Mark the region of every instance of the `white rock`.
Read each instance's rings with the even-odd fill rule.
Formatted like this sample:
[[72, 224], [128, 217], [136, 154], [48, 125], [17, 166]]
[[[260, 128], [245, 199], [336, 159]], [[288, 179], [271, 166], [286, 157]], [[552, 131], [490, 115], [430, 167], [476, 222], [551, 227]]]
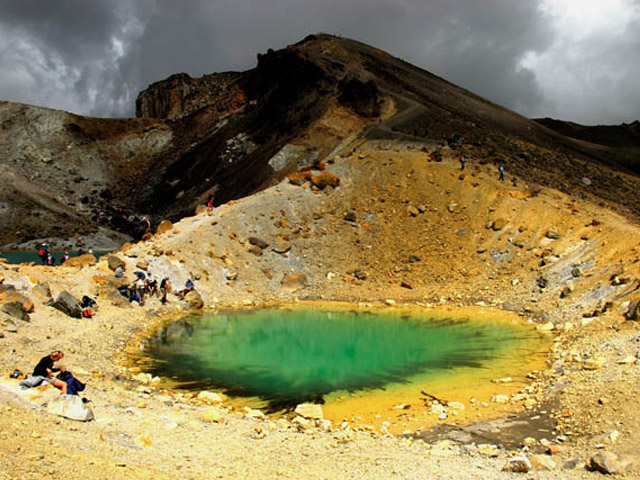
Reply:
[[491, 402], [501, 404], [505, 404], [509, 402], [509, 396], [501, 394], [500, 395], [496, 395], [491, 398]]
[[492, 382], [497, 383], [510, 383], [513, 381], [511, 377], [502, 377], [504, 378], [497, 379], [493, 379]]
[[546, 322], [546, 323], [538, 325], [536, 328], [537, 331], [544, 332], [549, 332], [553, 330], [554, 330], [555, 326], [552, 322]]
[[466, 407], [465, 406], [463, 403], [454, 401], [453, 402], [449, 402], [448, 405], [447, 405], [450, 410], [459, 411], [464, 411]]
[[556, 464], [554, 460], [550, 456], [546, 455], [535, 454], [530, 456], [530, 460], [533, 469], [539, 471], [547, 471], [556, 469]]
[[439, 416], [443, 414], [446, 414], [446, 408], [442, 405], [438, 403], [434, 403], [433, 405], [432, 403], [429, 413], [433, 415], [437, 415]]
[[297, 405], [295, 409], [295, 413], [305, 418], [310, 419], [323, 419], [323, 412], [321, 406], [315, 404], [305, 403]]
[[47, 411], [49, 413], [73, 420], [86, 422], [94, 419], [93, 410], [84, 403], [80, 397], [73, 395], [60, 395], [53, 398], [47, 403]]
[[518, 456], [509, 459], [507, 463], [503, 468], [504, 471], [508, 471], [522, 473], [527, 473], [531, 468], [531, 462], [527, 457], [523, 456]]
[[218, 404], [222, 402], [222, 397], [218, 394], [214, 392], [206, 391], [201, 391], [197, 397], [198, 400], [211, 405]]
[[603, 356], [599, 355], [594, 356], [583, 361], [583, 369], [588, 370], [596, 370], [601, 368], [605, 366], [607, 360]]
[[133, 376], [132, 378], [137, 381], [144, 384], [149, 384], [153, 381], [153, 376], [149, 373], [142, 373], [142, 372]]
[[265, 418], [265, 414], [261, 411], [256, 409], [252, 409], [248, 407], [245, 407], [245, 414], [247, 417], [254, 418]]
[[617, 361], [618, 364], [628, 364], [635, 363], [637, 359], [636, 358], [636, 357], [632, 355], [629, 355]]
[[620, 432], [619, 431], [614, 429], [608, 436], [607, 438], [607, 442], [608, 442], [611, 444], [617, 443], [616, 442], [620, 436]]

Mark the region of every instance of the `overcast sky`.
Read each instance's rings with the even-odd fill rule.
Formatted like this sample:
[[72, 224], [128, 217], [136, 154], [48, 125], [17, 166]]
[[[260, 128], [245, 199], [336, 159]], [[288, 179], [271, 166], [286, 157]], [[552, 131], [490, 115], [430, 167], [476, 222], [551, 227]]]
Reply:
[[133, 116], [137, 93], [149, 84], [181, 71], [195, 76], [222, 71], [252, 69], [256, 63], [256, 54], [297, 42], [310, 33], [324, 32], [352, 38], [373, 45], [528, 117], [551, 117], [587, 124], [617, 124], [640, 119], [640, 0], [0, 0], [0, 99], [51, 107], [91, 116]]

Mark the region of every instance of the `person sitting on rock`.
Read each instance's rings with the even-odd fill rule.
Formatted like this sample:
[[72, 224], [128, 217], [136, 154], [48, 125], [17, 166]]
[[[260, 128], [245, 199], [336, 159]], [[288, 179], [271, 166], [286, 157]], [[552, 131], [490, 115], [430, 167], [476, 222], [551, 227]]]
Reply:
[[64, 356], [63, 351], [55, 350], [48, 355], [42, 358], [36, 366], [31, 377], [23, 382], [30, 381], [30, 386], [38, 386], [45, 382], [50, 384], [60, 389], [62, 394], [67, 394], [67, 383], [54, 377], [52, 373], [57, 372], [64, 371], [64, 368], [58, 368], [54, 367], [54, 363], [62, 359]]
[[179, 298], [184, 299], [187, 294], [195, 289], [195, 285], [191, 279], [188, 279], [185, 285], [185, 288], [179, 292], [178, 293]]
[[123, 278], [124, 276], [124, 271], [123, 266], [119, 265], [115, 268], [114, 274], [115, 278]]

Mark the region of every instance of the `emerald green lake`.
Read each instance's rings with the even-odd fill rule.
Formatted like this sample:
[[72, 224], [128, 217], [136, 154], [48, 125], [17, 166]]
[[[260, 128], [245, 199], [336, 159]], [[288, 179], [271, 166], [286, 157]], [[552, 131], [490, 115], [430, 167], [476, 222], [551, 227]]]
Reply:
[[486, 370], [493, 361], [532, 353], [532, 342], [540, 338], [533, 329], [516, 322], [475, 321], [468, 318], [431, 318], [417, 315], [394, 315], [363, 312], [297, 309], [269, 309], [205, 315], [184, 318], [163, 328], [147, 342], [144, 353], [150, 360], [145, 369], [153, 374], [172, 379], [181, 389], [216, 389], [232, 396], [257, 397], [276, 409], [307, 401], [321, 401], [325, 395], [338, 391], [351, 392], [388, 387], [430, 377], [436, 378], [458, 368]]

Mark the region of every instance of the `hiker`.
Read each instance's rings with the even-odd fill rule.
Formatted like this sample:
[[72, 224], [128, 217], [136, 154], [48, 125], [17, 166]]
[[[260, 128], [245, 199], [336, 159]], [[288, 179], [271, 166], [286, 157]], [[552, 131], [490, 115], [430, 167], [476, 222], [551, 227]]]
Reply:
[[185, 288], [179, 292], [178, 293], [179, 298], [184, 299], [184, 298], [188, 292], [195, 290], [195, 286], [192, 280], [188, 279], [185, 284]]
[[96, 304], [97, 304], [95, 300], [86, 295], [84, 295], [81, 300], [81, 308], [92, 307], [96, 306]]
[[461, 171], [464, 171], [465, 166], [466, 162], [466, 158], [461, 154], [459, 156], [459, 161], [461, 165]]
[[206, 203], [207, 211], [208, 215], [212, 215], [213, 211], [214, 203], [214, 197], [212, 193], [209, 193]]
[[146, 282], [146, 292], [150, 297], [153, 296], [159, 296], [158, 291], [158, 284], [157, 279], [156, 281], [150, 273], [147, 277]]
[[53, 377], [53, 372], [63, 372], [64, 368], [62, 367], [58, 368], [53, 365], [64, 357], [63, 351], [55, 350], [48, 355], [42, 358], [33, 370], [32, 376], [20, 382], [20, 385], [26, 387], [35, 387], [46, 382], [61, 390], [61, 394], [67, 394], [68, 387], [66, 382]]
[[501, 164], [498, 169], [499, 171], [499, 179], [500, 181], [504, 181], [504, 166], [505, 165]]
[[151, 230], [151, 223], [149, 219], [145, 216], [143, 216], [141, 220], [141, 222], [143, 222], [147, 225], [145, 234], [149, 234]]
[[61, 257], [60, 261], [61, 265], [65, 263], [70, 257], [68, 251], [65, 250], [62, 256]]
[[135, 291], [137, 294], [139, 299], [138, 301], [140, 306], [144, 306], [144, 298], [146, 286], [146, 283], [144, 278], [138, 277], [138, 278], [134, 283], [132, 287]]
[[46, 243], [43, 243], [38, 246], [38, 254], [40, 258], [41, 262], [42, 265], [46, 265], [48, 264], [48, 260], [49, 254], [48, 247]]
[[122, 296], [126, 297], [129, 301], [129, 302], [133, 302], [134, 300], [140, 303], [140, 299], [135, 288], [132, 286], [122, 285], [124, 286], [119, 287], [118, 290]]
[[164, 304], [167, 302], [167, 294], [172, 290], [171, 286], [169, 282], [169, 277], [164, 277], [161, 282], [160, 285], [161, 299], [161, 303]]

